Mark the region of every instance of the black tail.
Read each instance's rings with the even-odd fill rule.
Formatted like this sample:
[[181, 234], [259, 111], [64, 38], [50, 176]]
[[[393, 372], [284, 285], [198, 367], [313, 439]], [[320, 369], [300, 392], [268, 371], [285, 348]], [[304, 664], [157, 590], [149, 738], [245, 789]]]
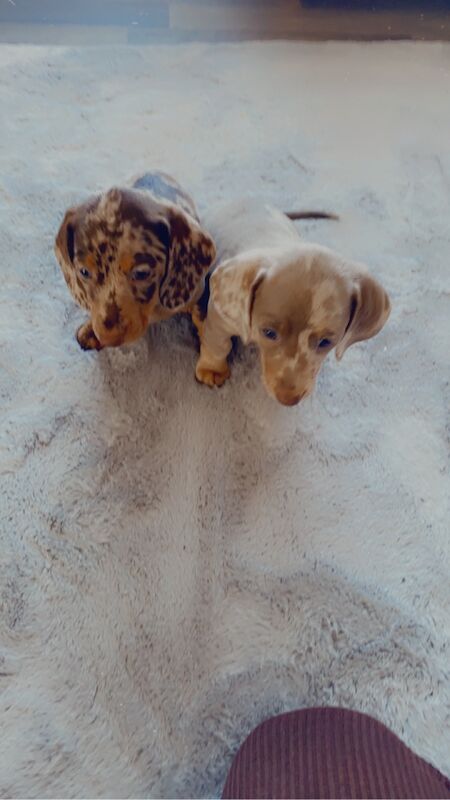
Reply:
[[339, 220], [339, 216], [331, 213], [316, 211], [294, 211], [290, 212], [284, 212], [287, 217], [292, 220], [311, 219], [322, 219]]

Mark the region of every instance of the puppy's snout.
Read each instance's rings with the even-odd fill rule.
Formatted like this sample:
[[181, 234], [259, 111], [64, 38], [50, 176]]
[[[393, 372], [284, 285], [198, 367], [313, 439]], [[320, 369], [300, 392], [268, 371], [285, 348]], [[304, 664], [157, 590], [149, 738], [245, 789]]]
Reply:
[[122, 322], [122, 316], [121, 311], [119, 307], [116, 302], [112, 302], [107, 305], [101, 317], [101, 325], [104, 329], [108, 331], [112, 331], [120, 326]]
[[125, 331], [127, 327], [120, 308], [116, 303], [110, 303], [101, 311], [93, 316], [93, 326], [96, 336], [103, 346], [117, 346], [123, 343]]
[[293, 406], [298, 404], [302, 398], [302, 395], [295, 395], [295, 396], [288, 398], [283, 399], [281, 402], [285, 405], [289, 406]]
[[116, 347], [120, 346], [124, 343], [123, 338], [121, 335], [106, 336], [104, 335], [99, 336], [96, 334], [102, 347]]
[[306, 391], [300, 393], [286, 392], [282, 392], [278, 391], [280, 392], [276, 392], [276, 399], [282, 404], [286, 406], [294, 406], [298, 404], [303, 398], [307, 393]]
[[103, 347], [108, 347], [119, 346], [123, 343], [124, 337], [124, 332], [118, 328], [115, 328], [113, 325], [105, 324], [105, 322], [99, 322], [93, 324], [94, 331], [97, 338], [99, 340]]

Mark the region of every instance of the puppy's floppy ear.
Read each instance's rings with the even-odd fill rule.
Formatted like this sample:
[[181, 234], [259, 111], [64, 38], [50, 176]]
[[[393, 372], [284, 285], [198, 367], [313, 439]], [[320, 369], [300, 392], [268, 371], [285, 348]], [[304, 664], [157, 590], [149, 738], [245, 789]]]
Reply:
[[214, 271], [210, 281], [211, 295], [215, 307], [220, 315], [229, 326], [236, 331], [245, 344], [250, 340], [253, 307], [257, 290], [267, 274], [267, 269], [262, 263], [261, 258], [243, 259], [236, 257], [224, 262]]
[[64, 262], [68, 266], [72, 264], [74, 259], [75, 235], [75, 230], [76, 208], [70, 208], [66, 212], [62, 223], [57, 234], [55, 242], [55, 251], [59, 262], [62, 268]]
[[348, 347], [355, 343], [375, 336], [383, 327], [389, 316], [391, 308], [389, 297], [381, 285], [369, 275], [364, 273], [358, 273], [354, 279], [354, 286], [350, 301], [348, 322], [343, 336], [336, 348], [336, 357], [339, 361]]
[[83, 226], [87, 213], [95, 210], [98, 205], [100, 198], [99, 196], [92, 196], [85, 202], [75, 207], [70, 208], [65, 214], [63, 221], [60, 227], [55, 240], [55, 253], [67, 284], [74, 298], [82, 307], [89, 309], [89, 305], [86, 288], [79, 279], [74, 262], [76, 250], [76, 243], [77, 233]]
[[84, 308], [89, 309], [89, 305], [86, 290], [82, 283], [77, 276], [74, 262], [76, 229], [78, 225], [80, 207], [75, 207], [68, 210], [60, 227], [55, 242], [55, 253], [60, 266], [69, 289], [75, 300]]
[[172, 207], [167, 214], [167, 225], [165, 232], [161, 227], [160, 236], [166, 247], [166, 264], [165, 271], [160, 284], [159, 292], [161, 305], [170, 310], [176, 312], [197, 299], [202, 290], [205, 276], [212, 264], [216, 254], [214, 242], [195, 219], [180, 209]]
[[75, 251], [75, 242], [76, 232], [79, 227], [82, 227], [87, 213], [95, 211], [101, 199], [99, 195], [93, 195], [79, 205], [69, 208], [66, 212], [62, 223], [57, 234], [55, 241], [55, 252], [59, 263], [65, 274], [65, 270], [71, 270], [74, 261]]

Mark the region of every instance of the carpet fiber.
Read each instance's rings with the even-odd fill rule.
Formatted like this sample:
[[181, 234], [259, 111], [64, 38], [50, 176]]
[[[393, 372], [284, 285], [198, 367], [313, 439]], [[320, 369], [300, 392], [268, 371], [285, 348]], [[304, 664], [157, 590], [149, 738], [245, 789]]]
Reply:
[[[5, 46], [0, 51], [1, 450], [0, 789], [2, 796], [212, 796], [220, 791], [236, 747], [256, 724], [273, 713], [318, 704], [341, 705], [371, 713], [386, 724], [419, 754], [449, 773], [449, 377], [450, 306], [449, 45], [266, 44], [77, 50]], [[68, 204], [155, 166], [171, 172], [194, 193], [200, 208], [250, 190], [283, 208], [321, 207], [341, 214], [342, 221], [299, 224], [304, 235], [366, 262], [388, 289], [393, 303], [392, 319], [377, 338], [350, 348], [341, 363], [327, 359], [315, 396], [294, 409], [281, 407], [264, 394], [255, 352], [238, 350], [231, 382], [215, 393], [194, 382], [195, 345], [187, 321], [175, 320], [155, 328], [133, 347], [90, 354], [79, 351], [73, 333], [84, 317], [72, 301], [52, 253], [53, 237]]]

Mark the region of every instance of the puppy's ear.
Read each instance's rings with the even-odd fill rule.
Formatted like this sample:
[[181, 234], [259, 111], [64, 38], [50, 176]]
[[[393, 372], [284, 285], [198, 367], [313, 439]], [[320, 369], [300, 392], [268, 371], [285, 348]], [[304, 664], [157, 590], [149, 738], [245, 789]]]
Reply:
[[355, 343], [375, 336], [382, 328], [388, 319], [391, 308], [389, 297], [381, 285], [368, 274], [361, 273], [354, 278], [354, 288], [352, 292], [349, 307], [349, 316], [347, 325], [342, 338], [336, 348], [336, 357], [339, 361], [348, 347]]
[[75, 239], [79, 208], [71, 208], [66, 213], [55, 240], [55, 253], [60, 266], [69, 289], [72, 295], [78, 304], [87, 309], [89, 308], [88, 300], [85, 288], [82, 283], [77, 277], [74, 263], [75, 249]]
[[86, 288], [77, 275], [77, 271], [74, 263], [77, 232], [82, 229], [87, 213], [93, 211], [97, 206], [99, 202], [99, 196], [93, 196], [79, 206], [73, 207], [66, 211], [63, 221], [60, 227], [55, 240], [55, 253], [67, 284], [75, 300], [84, 308], [89, 309], [89, 305]]
[[63, 269], [63, 262], [69, 265], [73, 265], [75, 242], [75, 230], [76, 208], [71, 208], [66, 212], [62, 223], [57, 234], [55, 242], [55, 251], [59, 262]]
[[160, 284], [159, 292], [161, 305], [174, 312], [180, 310], [196, 300], [203, 290], [204, 279], [214, 260], [216, 252], [214, 242], [194, 218], [178, 209], [172, 208], [167, 212], [167, 226], [165, 231], [161, 229], [160, 236], [166, 247], [166, 264], [165, 271]]
[[267, 270], [259, 258], [243, 260], [238, 257], [226, 261], [214, 271], [210, 281], [211, 295], [215, 307], [222, 318], [240, 337], [247, 344], [250, 338], [253, 308], [257, 290], [266, 276]]

